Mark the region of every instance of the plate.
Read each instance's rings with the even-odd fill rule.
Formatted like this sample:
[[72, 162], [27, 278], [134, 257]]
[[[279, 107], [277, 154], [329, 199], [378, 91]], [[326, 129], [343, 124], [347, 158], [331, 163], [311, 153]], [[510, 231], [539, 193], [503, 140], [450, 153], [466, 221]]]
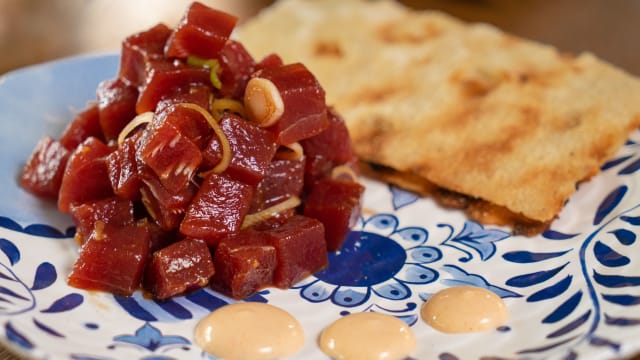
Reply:
[[[322, 329], [345, 314], [371, 310], [395, 316], [410, 324], [418, 340], [415, 359], [595, 359], [627, 357], [640, 350], [640, 243], [636, 237], [640, 229], [640, 131], [635, 131], [616, 157], [604, 165], [600, 174], [580, 186], [550, 230], [534, 238], [511, 236], [504, 228], [481, 225], [467, 219], [461, 212], [441, 209], [434, 202], [386, 184], [367, 179], [361, 217], [340, 252], [330, 256], [330, 267], [287, 290], [267, 289], [246, 300], [266, 302], [285, 309], [299, 320], [306, 333], [306, 346], [295, 359], [326, 359], [315, 342]], [[115, 77], [118, 65], [118, 55], [90, 55], [61, 60], [15, 71], [0, 78], [0, 251], [0, 341], [27, 357], [56, 359], [213, 359], [193, 343], [193, 329], [200, 318], [232, 300], [206, 288], [165, 302], [156, 302], [140, 295], [121, 297], [99, 292], [88, 292], [66, 286], [66, 279], [78, 251], [70, 218], [57, 212], [54, 204], [33, 197], [16, 186], [17, 175], [39, 138], [46, 134], [58, 137], [73, 115], [94, 99], [98, 82]], [[488, 288], [503, 298], [512, 314], [508, 322], [496, 330], [475, 334], [452, 335], [440, 333], [426, 325], [419, 317], [420, 306], [432, 294], [447, 287], [465, 284]]]

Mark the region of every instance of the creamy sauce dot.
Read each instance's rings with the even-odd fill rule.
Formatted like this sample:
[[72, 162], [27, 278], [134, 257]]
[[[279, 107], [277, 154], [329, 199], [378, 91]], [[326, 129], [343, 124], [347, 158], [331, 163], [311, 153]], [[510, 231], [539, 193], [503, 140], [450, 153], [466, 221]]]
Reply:
[[304, 333], [298, 321], [288, 312], [269, 304], [248, 302], [228, 305], [214, 311], [200, 321], [195, 330], [195, 343], [205, 351], [221, 359], [228, 360], [266, 360], [282, 358], [292, 355], [299, 351], [304, 345]]
[[443, 290], [435, 294], [425, 302], [421, 308], [421, 316], [424, 321], [435, 329], [445, 333], [457, 333], [480, 332], [492, 329], [504, 324], [509, 317], [508, 310], [502, 299], [494, 293], [483, 288], [471, 286], [458, 286]]
[[403, 359], [407, 357], [415, 350], [416, 340], [412, 331], [406, 323], [392, 316], [373, 312], [351, 314], [343, 317], [329, 325], [321, 334], [319, 340], [319, 345], [322, 351], [333, 359], [346, 360], [383, 360]]

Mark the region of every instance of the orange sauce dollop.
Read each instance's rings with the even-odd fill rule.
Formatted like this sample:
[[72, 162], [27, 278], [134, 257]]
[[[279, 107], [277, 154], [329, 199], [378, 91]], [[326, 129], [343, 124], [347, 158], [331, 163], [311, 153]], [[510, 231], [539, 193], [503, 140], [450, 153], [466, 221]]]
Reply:
[[265, 360], [281, 359], [296, 353], [304, 346], [304, 333], [298, 321], [289, 313], [275, 306], [263, 303], [246, 302], [233, 304], [222, 307], [214, 311], [200, 321], [195, 330], [195, 343], [205, 351], [219, 358], [226, 360], [238, 360], [242, 359]]
[[446, 333], [459, 333], [480, 332], [492, 329], [502, 325], [507, 321], [509, 316], [507, 308], [502, 299], [494, 293], [486, 289], [472, 286], [458, 286], [445, 289], [435, 294], [425, 302], [421, 308], [421, 319], [437, 330]]

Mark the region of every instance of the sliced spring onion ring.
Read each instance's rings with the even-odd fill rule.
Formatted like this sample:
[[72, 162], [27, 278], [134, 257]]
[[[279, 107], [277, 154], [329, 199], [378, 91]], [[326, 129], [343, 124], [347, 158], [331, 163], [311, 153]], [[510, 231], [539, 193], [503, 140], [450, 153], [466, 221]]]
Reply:
[[217, 59], [204, 59], [194, 56], [188, 56], [187, 59], [187, 65], [194, 66], [209, 68], [210, 70], [210, 80], [212, 84], [216, 89], [220, 89], [222, 85], [220, 80], [218, 76], [218, 73], [221, 69], [220, 65]]
[[[304, 155], [304, 150], [302, 146], [297, 142], [293, 143], [280, 146], [282, 147], [277, 152], [275, 156], [277, 159], [286, 160], [297, 160], [301, 159]], [[288, 149], [283, 151], [283, 148]]]
[[358, 176], [355, 172], [350, 166], [344, 165], [339, 165], [335, 167], [334, 167], [331, 172], [331, 178], [334, 179], [338, 179], [342, 178], [347, 177], [353, 181], [354, 182], [358, 182]]
[[246, 114], [244, 106], [241, 102], [228, 98], [220, 98], [214, 99], [211, 103], [211, 111], [215, 119], [219, 120], [226, 111], [230, 112], [235, 113], [242, 117], [246, 119]]
[[297, 196], [293, 195], [287, 199], [277, 204], [258, 212], [251, 214], [246, 215], [242, 224], [241, 227], [243, 229], [253, 226], [275, 216], [280, 213], [286, 210], [293, 209], [301, 204], [301, 199]]
[[140, 125], [149, 123], [153, 120], [154, 114], [153, 112], [146, 112], [138, 115], [129, 122], [122, 130], [119, 134], [117, 141], [118, 145], [122, 144], [128, 135], [136, 128]]
[[200, 173], [198, 176], [205, 177], [212, 173], [221, 173], [229, 166], [231, 159], [231, 147], [228, 139], [220, 127], [218, 123], [208, 111], [200, 106], [192, 103], [180, 103], [175, 105], [177, 107], [187, 108], [195, 111], [202, 115], [209, 124], [218, 138], [220, 142], [222, 153], [220, 162], [210, 170]]

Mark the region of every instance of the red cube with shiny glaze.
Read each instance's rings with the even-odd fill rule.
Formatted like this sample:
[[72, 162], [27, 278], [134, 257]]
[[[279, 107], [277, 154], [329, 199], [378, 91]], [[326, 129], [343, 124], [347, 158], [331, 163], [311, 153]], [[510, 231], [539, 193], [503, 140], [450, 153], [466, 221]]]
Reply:
[[170, 58], [174, 57], [181, 58], [185, 58], [189, 56], [195, 56], [204, 59], [215, 59], [229, 37], [239, 19], [234, 16], [208, 7], [198, 2], [194, 2], [187, 10], [185, 15], [169, 37], [165, 51], [165, 55]]
[[171, 34], [172, 30], [164, 24], [159, 24], [149, 29], [132, 35], [126, 38], [122, 45], [119, 72], [118, 77], [125, 82], [136, 87], [143, 85], [147, 75], [147, 67], [150, 62], [156, 60], [160, 60], [164, 58], [164, 50], [167, 40]]
[[215, 246], [221, 238], [240, 231], [242, 223], [249, 209], [252, 195], [254, 190], [252, 186], [243, 183], [232, 179], [227, 176], [212, 173], [205, 178], [197, 194], [189, 206], [179, 229], [183, 235], [206, 240], [210, 246]]
[[154, 252], [146, 268], [143, 284], [157, 299], [164, 299], [184, 293], [207, 285], [215, 271], [211, 255], [208, 247], [204, 241], [190, 238], [186, 238]]
[[100, 83], [97, 90], [97, 98], [99, 110], [99, 121], [103, 136], [107, 142], [117, 139], [123, 128], [136, 116], [136, 112], [135, 108], [138, 96], [138, 91], [136, 87], [127, 84], [119, 79], [107, 80]]
[[[277, 106], [282, 106], [282, 113], [274, 124], [270, 125], [268, 129], [273, 132], [279, 145], [291, 144], [318, 134], [324, 130], [330, 125], [327, 115], [324, 90], [315, 77], [303, 64], [296, 63], [273, 67], [267, 67], [253, 74], [254, 79], [265, 79], [274, 85], [278, 94], [274, 94], [274, 98], [279, 98]], [[245, 102], [251, 118], [252, 101], [250, 96], [254, 96], [252, 89], [252, 82], [250, 81], [245, 92]], [[265, 93], [264, 89], [258, 89], [254, 94], [260, 96]]]
[[97, 139], [104, 140], [99, 118], [99, 109], [97, 104], [93, 104], [77, 114], [65, 129], [59, 140], [62, 145], [68, 150], [72, 151], [88, 138], [93, 137]]
[[83, 289], [108, 291], [120, 295], [130, 295], [140, 287], [141, 282], [148, 256], [149, 248], [149, 233], [146, 226], [138, 224], [123, 226], [118, 226], [100, 222], [101, 225], [95, 227], [92, 233], [82, 246], [80, 253], [74, 264], [68, 279], [69, 285]]
[[87, 240], [95, 228], [97, 222], [107, 223], [117, 226], [122, 226], [134, 224], [134, 207], [131, 201], [120, 198], [114, 196], [107, 198], [88, 202], [72, 206], [70, 212], [76, 228], [76, 238], [81, 243]]
[[286, 289], [308, 276], [328, 266], [328, 258], [325, 240], [325, 232], [323, 224], [315, 219], [300, 215], [295, 215], [279, 226], [263, 231], [268, 237], [270, 244], [276, 248], [277, 260], [277, 266], [274, 273], [273, 284], [280, 288]]
[[328, 251], [336, 251], [340, 249], [351, 227], [354, 226], [360, 213], [360, 199], [364, 190], [363, 186], [356, 182], [327, 178], [318, 181], [314, 186], [305, 203], [304, 210], [305, 215], [317, 219], [322, 222], [325, 228], [325, 233], [326, 243]]
[[[220, 127], [228, 140], [232, 156], [229, 165], [225, 171], [230, 177], [250, 185], [255, 186], [262, 180], [277, 149], [273, 135], [269, 132], [231, 113], [225, 113], [219, 121]], [[218, 138], [213, 136], [203, 153], [204, 160], [203, 169], [210, 169], [220, 162], [222, 155], [222, 148]]]
[[66, 166], [70, 153], [60, 142], [49, 137], [45, 136], [39, 141], [31, 155], [27, 161], [20, 175], [19, 181], [21, 186], [27, 190], [39, 196], [57, 199]]
[[69, 212], [71, 205], [104, 198], [112, 196], [113, 192], [106, 163], [105, 158], [111, 151], [103, 142], [95, 138], [90, 137], [77, 147], [70, 156], [61, 182], [58, 200], [58, 207], [61, 212]]
[[216, 272], [212, 280], [211, 286], [215, 289], [237, 299], [241, 299], [251, 295], [263, 288], [271, 285], [277, 262], [276, 248], [270, 243], [267, 234], [250, 229], [246, 229], [235, 235], [227, 237], [221, 240], [216, 249], [214, 257], [214, 261]]

